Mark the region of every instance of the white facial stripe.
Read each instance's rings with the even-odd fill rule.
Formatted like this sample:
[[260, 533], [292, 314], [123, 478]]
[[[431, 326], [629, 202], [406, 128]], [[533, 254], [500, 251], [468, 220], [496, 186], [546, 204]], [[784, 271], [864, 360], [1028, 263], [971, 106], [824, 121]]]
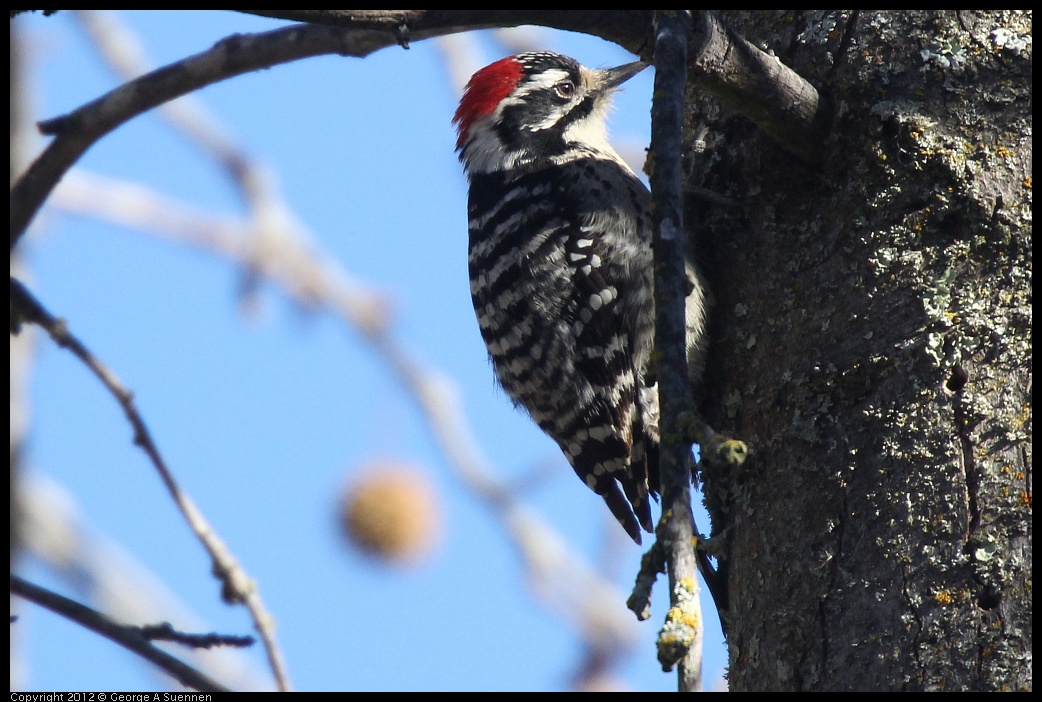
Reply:
[[530, 93], [548, 89], [559, 82], [569, 78], [569, 73], [561, 69], [550, 69], [534, 76], [526, 81], [522, 87], [511, 97], [511, 99], [523, 97]]
[[[502, 103], [516, 104], [522, 102], [530, 94], [553, 89], [556, 84], [570, 78], [570, 73], [562, 69], [550, 69], [534, 76], [528, 81], [513, 95]], [[555, 110], [542, 121], [529, 126], [530, 131], [536, 132], [553, 127], [559, 120], [564, 107]], [[570, 102], [575, 102], [581, 98], [581, 93], [584, 89], [584, 84], [575, 85], [576, 97]]]

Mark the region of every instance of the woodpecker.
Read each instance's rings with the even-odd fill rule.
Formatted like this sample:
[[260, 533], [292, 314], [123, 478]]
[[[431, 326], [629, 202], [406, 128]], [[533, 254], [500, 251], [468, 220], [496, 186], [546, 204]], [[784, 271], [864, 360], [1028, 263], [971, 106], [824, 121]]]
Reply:
[[[579, 477], [602, 498], [633, 540], [641, 544], [641, 529], [654, 532], [649, 497], [658, 497], [658, 393], [650, 363], [654, 332], [650, 192], [607, 141], [606, 118], [611, 96], [618, 86], [647, 67], [641, 61], [603, 70], [587, 68], [571, 58], [551, 52], [530, 52], [504, 58], [476, 72], [469, 82], [453, 119], [459, 133], [456, 148], [469, 180], [469, 270], [472, 299], [479, 326], [500, 386], [558, 445]], [[705, 293], [693, 266], [688, 265], [687, 330], [689, 373], [693, 380], [701, 371]]]

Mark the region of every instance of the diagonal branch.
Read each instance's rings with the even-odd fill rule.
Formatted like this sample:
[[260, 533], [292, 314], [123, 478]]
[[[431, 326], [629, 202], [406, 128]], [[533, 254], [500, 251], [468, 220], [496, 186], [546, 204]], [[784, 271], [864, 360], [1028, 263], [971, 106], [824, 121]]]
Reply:
[[57, 136], [11, 189], [11, 248], [16, 243], [58, 181], [89, 147], [106, 134], [131, 119], [170, 100], [227, 78], [290, 61], [325, 54], [364, 55], [395, 42], [389, 34], [372, 31], [346, 31], [330, 27], [299, 25], [259, 34], [229, 36], [206, 51], [156, 70], [121, 86], [66, 115], [40, 123], [41, 132]]
[[90, 607], [33, 584], [13, 574], [10, 577], [10, 588], [12, 593], [42, 606], [107, 638], [151, 662], [185, 686], [203, 692], [228, 692], [228, 689], [180, 660], [153, 645], [140, 627], [123, 625]]
[[561, 10], [555, 9], [525, 10], [476, 9], [472, 10], [245, 10], [252, 14], [314, 24], [322, 24], [358, 30], [393, 33], [406, 48], [409, 42], [452, 33], [485, 29], [533, 25], [593, 35], [615, 43], [637, 55], [649, 53], [652, 39], [652, 12], [647, 10]]
[[244, 603], [252, 616], [257, 630], [262, 639], [279, 690], [289, 690], [289, 682], [282, 653], [275, 640], [273, 619], [263, 602], [255, 584], [191, 499], [180, 487], [166, 463], [133, 399], [133, 394], [77, 337], [70, 333], [64, 320], [54, 317], [19, 281], [10, 278], [10, 324], [12, 333], [17, 333], [22, 322], [32, 322], [45, 330], [60, 347], [68, 349], [90, 369], [119, 403], [134, 431], [134, 441], [149, 457], [178, 508], [212, 559], [214, 573], [222, 583], [222, 595], [228, 603]]
[[705, 90], [729, 107], [753, 121], [780, 145], [807, 163], [820, 163], [824, 154], [824, 145], [831, 119], [831, 111], [812, 85], [774, 56], [762, 51], [727, 27], [710, 11], [695, 12], [689, 64], [692, 84]]

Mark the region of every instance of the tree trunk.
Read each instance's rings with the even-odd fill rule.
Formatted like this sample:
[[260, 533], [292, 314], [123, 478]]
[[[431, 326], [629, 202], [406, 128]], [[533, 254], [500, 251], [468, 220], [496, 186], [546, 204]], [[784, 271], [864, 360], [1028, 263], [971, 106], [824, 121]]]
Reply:
[[732, 690], [1019, 690], [1031, 688], [1031, 409], [1031, 13], [999, 11], [734, 11], [721, 14], [725, 23], [802, 74], [821, 91], [834, 116], [823, 163], [808, 166], [785, 152], [758, 129], [691, 85], [687, 131], [688, 223], [710, 255], [703, 263], [716, 296], [704, 408], [710, 425], [750, 444], [751, 459], [728, 475], [709, 475], [706, 491], [729, 580], [730, 685]]

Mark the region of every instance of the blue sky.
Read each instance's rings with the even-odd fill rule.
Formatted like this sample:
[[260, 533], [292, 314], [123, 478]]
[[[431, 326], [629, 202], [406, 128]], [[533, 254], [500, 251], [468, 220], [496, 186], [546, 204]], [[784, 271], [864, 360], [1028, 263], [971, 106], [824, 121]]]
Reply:
[[[253, 578], [274, 616], [291, 679], [299, 690], [565, 690], [584, 656], [583, 643], [557, 611], [544, 606], [528, 587], [520, 559], [497, 522], [449, 470], [415, 404], [361, 339], [328, 313], [303, 311], [271, 284], [262, 284], [247, 311], [242, 301], [243, 274], [225, 259], [102, 220], [50, 207], [39, 216], [23, 249], [29, 287], [134, 390], [137, 401], [173, 471]], [[427, 40], [365, 58], [319, 57], [236, 78], [197, 93], [208, 109], [248, 154], [271, 170], [284, 197], [321, 251], [387, 302], [395, 339], [424, 365], [452, 379], [472, 430], [498, 476], [519, 485], [523, 501], [618, 586], [622, 609], [641, 556], [598, 499], [574, 475], [555, 446], [495, 388], [470, 304], [466, 258], [466, 183], [453, 150], [452, 116], [457, 98], [440, 50]], [[27, 468], [35, 480], [60, 485], [97, 539], [113, 541], [203, 618], [206, 632], [251, 633], [245, 610], [222, 605], [204, 552], [179, 518], [114, 401], [73, 357], [40, 339], [30, 381], [31, 413]], [[336, 527], [336, 503], [343, 486], [366, 465], [387, 457], [428, 471], [443, 517], [441, 546], [422, 566], [402, 569], [379, 565], [346, 547]], [[101, 140], [77, 165], [88, 172], [141, 184], [207, 213], [242, 216], [241, 200], [221, 170], [164, 122], [149, 113]], [[129, 653], [37, 608], [21, 604], [11, 643], [19, 652], [11, 683], [27, 690], [158, 690], [165, 683]], [[70, 15], [19, 17], [36, 118], [55, 117], [97, 97], [117, 84]], [[283, 23], [224, 11], [137, 12], [119, 15], [137, 33], [156, 67], [201, 51], [228, 34], [270, 30]], [[612, 673], [616, 682], [635, 690], [674, 690], [675, 675], [660, 672], [653, 640], [666, 609], [665, 583], [660, 580], [652, 620], [634, 626], [638, 641]], [[615, 101], [612, 138], [639, 151], [648, 141], [652, 70], [628, 82]], [[595, 38], [538, 29], [539, 47], [568, 54], [602, 68], [634, 60], [627, 52]], [[707, 601], [706, 685], [715, 686], [726, 659], [715, 615]], [[24, 576], [80, 599], [76, 582], [31, 559], [19, 567]], [[473, 37], [478, 67], [513, 51], [481, 33]], [[259, 645], [246, 655], [265, 671]]]

